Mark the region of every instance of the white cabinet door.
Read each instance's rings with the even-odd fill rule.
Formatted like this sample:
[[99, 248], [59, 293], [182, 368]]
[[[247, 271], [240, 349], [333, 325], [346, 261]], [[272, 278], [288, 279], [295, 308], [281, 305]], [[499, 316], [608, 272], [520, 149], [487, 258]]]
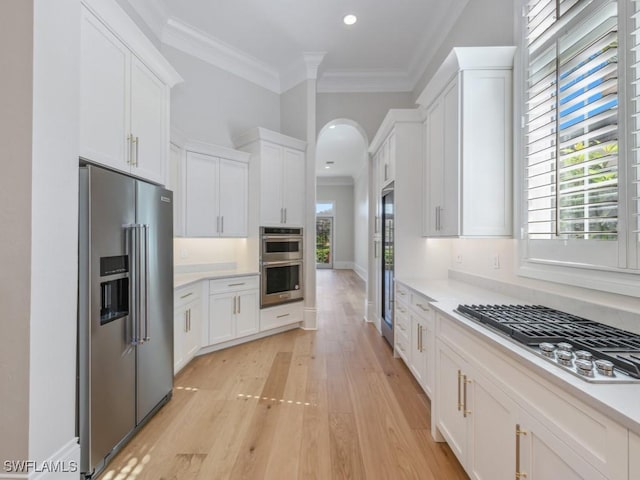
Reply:
[[426, 336], [426, 328], [424, 320], [415, 315], [411, 315], [411, 349], [410, 368], [417, 381], [424, 389], [427, 379], [427, 359]]
[[463, 466], [465, 461], [467, 434], [466, 419], [463, 414], [463, 380], [464, 360], [448, 348], [440, 344], [437, 351], [438, 359], [438, 381], [436, 387], [437, 416], [436, 420], [438, 428], [445, 437], [450, 447]]
[[168, 166], [166, 187], [173, 192], [173, 225], [175, 237], [181, 237], [185, 235], [184, 230], [184, 199], [183, 176], [183, 150], [174, 144], [171, 144]]
[[136, 57], [132, 54], [131, 71], [131, 127], [133, 160], [131, 173], [161, 184], [165, 181], [165, 166], [168, 142], [165, 107], [168, 102], [168, 88]]
[[81, 28], [80, 113], [79, 149], [81, 157], [121, 170], [129, 171], [129, 144], [127, 137], [130, 130], [129, 119], [129, 89], [128, 85], [130, 62], [130, 51], [97, 19], [83, 7]]
[[188, 328], [187, 323], [188, 321], [185, 307], [182, 306], [174, 310], [174, 374], [180, 370], [184, 364], [184, 343], [183, 338]]
[[442, 116], [443, 128], [443, 160], [441, 183], [442, 201], [439, 212], [439, 223], [438, 236], [456, 236], [460, 234], [459, 217], [459, 197], [460, 193], [459, 156], [460, 134], [459, 121], [459, 95], [457, 78], [454, 78], [445, 89], [442, 100], [443, 106]]
[[209, 307], [209, 344], [214, 344], [226, 341], [235, 338], [234, 331], [234, 314], [236, 293], [223, 293], [210, 296]]
[[256, 333], [259, 331], [258, 303], [259, 301], [258, 296], [259, 294], [257, 290], [252, 290], [248, 291], [237, 293], [236, 300], [235, 330], [236, 337], [241, 337]]
[[211, 156], [187, 151], [186, 166], [185, 217], [186, 237], [212, 237], [218, 235], [219, 222], [218, 215], [218, 194], [217, 190], [218, 180], [218, 163], [216, 158]]
[[261, 146], [260, 166], [261, 176], [260, 191], [261, 189], [260, 216], [261, 225], [282, 225], [284, 216], [283, 211], [283, 165], [282, 148], [264, 142]]
[[548, 479], [579, 480], [583, 479], [596, 480], [604, 480], [606, 477], [574, 451], [565, 443], [546, 428], [542, 423], [522, 410], [519, 415], [519, 434], [516, 441], [520, 445], [515, 449], [519, 454], [516, 458], [516, 471], [528, 480], [544, 480]]
[[219, 200], [220, 236], [229, 237], [246, 237], [248, 232], [247, 222], [248, 184], [248, 164], [224, 159], [219, 159]]
[[640, 479], [640, 436], [632, 432], [629, 432], [629, 479]]
[[[466, 400], [468, 428], [468, 461], [467, 470], [471, 478], [477, 480], [486, 480], [514, 478], [515, 468], [515, 432], [517, 405], [503, 392], [491, 382], [475, 373], [471, 378], [466, 378], [467, 396]], [[465, 381], [464, 375], [462, 381]]]
[[187, 328], [183, 340], [183, 345], [182, 352], [186, 364], [188, 362], [193, 358], [200, 347], [202, 312], [202, 304], [199, 299], [189, 303], [186, 308], [187, 324]]
[[304, 226], [305, 188], [305, 157], [303, 152], [286, 148], [283, 148], [283, 177], [284, 181], [283, 196], [283, 206], [284, 210], [283, 214], [283, 223], [289, 226]]
[[425, 185], [429, 185], [423, 200], [425, 202], [423, 226], [424, 234], [428, 236], [439, 236], [440, 214], [444, 196], [443, 190], [444, 166], [444, 146], [443, 103], [441, 99], [437, 99], [428, 109], [426, 119], [424, 124], [425, 134]]

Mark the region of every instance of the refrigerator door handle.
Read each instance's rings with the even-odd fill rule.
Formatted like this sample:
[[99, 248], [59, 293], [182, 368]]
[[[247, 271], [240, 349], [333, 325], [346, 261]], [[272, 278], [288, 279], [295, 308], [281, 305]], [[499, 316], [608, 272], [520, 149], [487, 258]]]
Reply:
[[133, 224], [124, 226], [127, 236], [127, 255], [129, 256], [130, 272], [130, 288], [129, 311], [131, 339], [129, 343], [134, 346], [139, 344], [140, 339], [139, 334], [139, 313], [138, 309], [139, 305], [138, 298], [139, 293], [138, 284], [138, 278], [139, 274], [138, 269], [138, 236], [137, 225]]
[[146, 224], [141, 226], [144, 231], [144, 269], [145, 273], [144, 278], [144, 298], [145, 324], [143, 342], [147, 342], [151, 340], [149, 306], [149, 259], [150, 237], [149, 231], [151, 227]]

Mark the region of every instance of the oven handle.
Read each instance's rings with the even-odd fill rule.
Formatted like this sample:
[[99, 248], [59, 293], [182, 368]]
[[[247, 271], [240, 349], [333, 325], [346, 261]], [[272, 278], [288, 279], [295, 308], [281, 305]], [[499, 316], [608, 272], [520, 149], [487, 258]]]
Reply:
[[303, 240], [303, 236], [301, 235], [263, 235], [262, 238], [264, 240], [269, 240], [290, 241], [294, 241]]
[[302, 265], [303, 261], [301, 260], [294, 261], [284, 260], [285, 261], [280, 261], [262, 262], [262, 265], [266, 267], [273, 266], [292, 265], [290, 266], [297, 265]]

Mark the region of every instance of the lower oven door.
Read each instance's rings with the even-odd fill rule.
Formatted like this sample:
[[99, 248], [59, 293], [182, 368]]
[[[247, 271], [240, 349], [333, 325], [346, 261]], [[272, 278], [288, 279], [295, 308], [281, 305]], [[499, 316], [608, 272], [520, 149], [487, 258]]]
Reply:
[[266, 307], [280, 304], [303, 299], [304, 292], [303, 283], [303, 261], [294, 261], [292, 262], [284, 261], [282, 262], [266, 262], [262, 264], [261, 281], [261, 307]]

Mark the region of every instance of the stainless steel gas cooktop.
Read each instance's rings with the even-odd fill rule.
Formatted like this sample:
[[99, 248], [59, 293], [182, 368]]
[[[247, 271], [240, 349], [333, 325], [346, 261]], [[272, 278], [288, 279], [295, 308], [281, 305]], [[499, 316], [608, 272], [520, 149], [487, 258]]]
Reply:
[[524, 345], [543, 358], [587, 381], [595, 383], [625, 383], [640, 382], [640, 336], [623, 330], [543, 306], [527, 305], [459, 305], [457, 311], [465, 316], [490, 327], [519, 343]]

